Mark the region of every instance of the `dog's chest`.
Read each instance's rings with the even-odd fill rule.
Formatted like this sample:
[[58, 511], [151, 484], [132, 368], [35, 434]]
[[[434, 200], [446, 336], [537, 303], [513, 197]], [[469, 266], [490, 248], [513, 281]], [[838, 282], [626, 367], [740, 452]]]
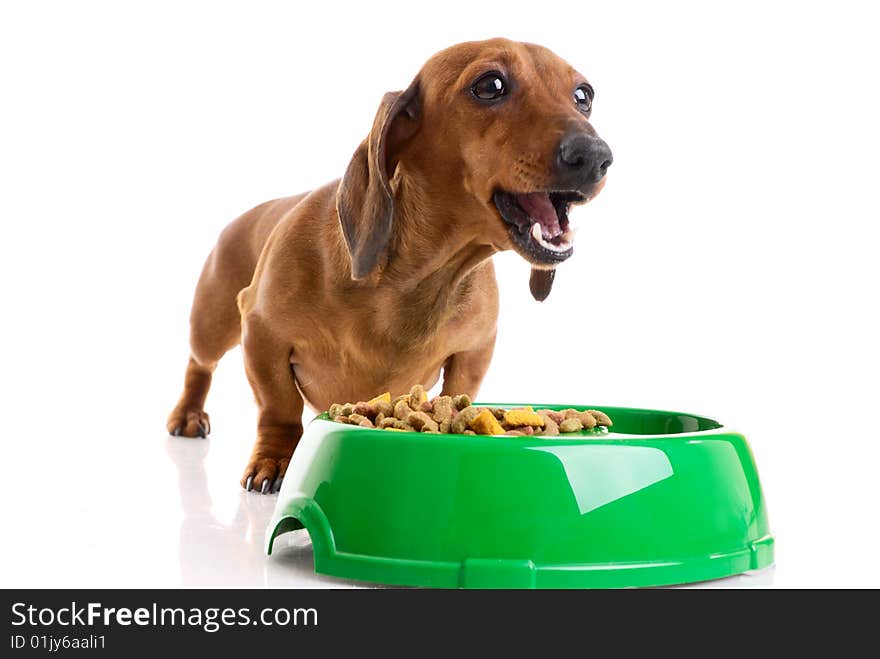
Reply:
[[301, 391], [309, 404], [316, 409], [326, 409], [332, 402], [357, 402], [390, 390], [394, 394], [407, 392], [416, 383], [431, 387], [436, 383], [445, 362], [453, 354], [466, 347], [462, 340], [464, 335], [453, 327], [445, 327], [426, 337], [416, 337], [409, 341], [402, 341], [384, 334], [374, 327], [367, 331], [345, 330], [337, 327], [335, 331], [318, 331], [295, 347], [291, 359], [294, 376]]
[[410, 295], [392, 295], [385, 291], [378, 291], [364, 298], [353, 295], [347, 299], [351, 302], [345, 310], [331, 309], [299, 317], [301, 323], [295, 336], [291, 360], [298, 387], [314, 409], [326, 409], [331, 403], [364, 401], [388, 390], [394, 395], [408, 392], [415, 383], [430, 388], [438, 381], [443, 366], [453, 354], [479, 349], [494, 335], [497, 312], [493, 273], [488, 269], [481, 275], [489, 281], [477, 286], [471, 279], [452, 294], [442, 289], [435, 291], [420, 290]]

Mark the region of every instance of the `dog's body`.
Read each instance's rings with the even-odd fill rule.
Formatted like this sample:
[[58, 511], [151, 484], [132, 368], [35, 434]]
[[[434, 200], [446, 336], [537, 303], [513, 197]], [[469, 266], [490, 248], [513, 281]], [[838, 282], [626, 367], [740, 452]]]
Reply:
[[[587, 121], [580, 98], [590, 90], [581, 76], [550, 52], [533, 45], [494, 40], [457, 45], [432, 57], [406, 91], [386, 94], [368, 139], [357, 150], [343, 178], [310, 193], [268, 202], [241, 216], [224, 230], [198, 282], [191, 318], [191, 355], [182, 398], [168, 419], [170, 433], [204, 437], [210, 426], [203, 408], [213, 370], [224, 353], [241, 341], [247, 373], [259, 407], [258, 438], [241, 484], [267, 491], [283, 474], [302, 431], [303, 403], [324, 410], [330, 403], [363, 400], [385, 391], [400, 395], [416, 383], [433, 386], [443, 371], [443, 394], [476, 393], [489, 364], [495, 342], [498, 296], [491, 254], [513, 247], [532, 263], [536, 277], [549, 290], [554, 265], [570, 255], [567, 206], [586, 201], [600, 191], [611, 155]], [[532, 134], [538, 121], [546, 129], [539, 135]]]

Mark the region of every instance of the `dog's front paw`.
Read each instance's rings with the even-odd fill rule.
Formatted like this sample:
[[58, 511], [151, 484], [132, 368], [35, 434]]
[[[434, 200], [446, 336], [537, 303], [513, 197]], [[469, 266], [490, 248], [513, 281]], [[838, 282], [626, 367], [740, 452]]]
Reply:
[[169, 416], [167, 423], [167, 429], [170, 435], [177, 436], [205, 438], [210, 432], [211, 428], [208, 414], [200, 409], [175, 409]]
[[281, 458], [252, 458], [245, 470], [241, 480], [242, 487], [248, 491], [257, 490], [264, 494], [273, 493], [278, 491], [288, 466], [289, 457]]

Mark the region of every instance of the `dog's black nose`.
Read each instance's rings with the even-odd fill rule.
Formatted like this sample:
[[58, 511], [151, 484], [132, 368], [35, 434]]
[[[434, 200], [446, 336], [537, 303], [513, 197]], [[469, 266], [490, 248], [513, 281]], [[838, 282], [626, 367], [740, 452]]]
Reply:
[[613, 156], [609, 147], [602, 139], [585, 133], [574, 133], [563, 138], [560, 144], [558, 155], [558, 171], [563, 180], [561, 183], [575, 188], [585, 184], [598, 182], [605, 175], [613, 160]]

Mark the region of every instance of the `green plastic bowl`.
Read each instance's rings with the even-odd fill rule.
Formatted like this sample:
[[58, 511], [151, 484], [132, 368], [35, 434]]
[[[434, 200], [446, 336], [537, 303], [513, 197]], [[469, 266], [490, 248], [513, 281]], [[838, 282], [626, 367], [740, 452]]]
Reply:
[[[469, 588], [569, 588], [655, 586], [722, 578], [773, 564], [773, 543], [755, 464], [746, 439], [710, 419], [688, 414], [636, 409], [600, 407], [614, 420], [613, 433], [586, 431], [561, 438], [470, 436], [392, 432], [335, 423], [320, 415], [308, 426], [285, 477], [266, 537], [267, 554], [280, 534], [305, 527], [311, 536], [317, 573], [385, 584]], [[591, 408], [571, 405], [533, 405], [542, 409]]]

